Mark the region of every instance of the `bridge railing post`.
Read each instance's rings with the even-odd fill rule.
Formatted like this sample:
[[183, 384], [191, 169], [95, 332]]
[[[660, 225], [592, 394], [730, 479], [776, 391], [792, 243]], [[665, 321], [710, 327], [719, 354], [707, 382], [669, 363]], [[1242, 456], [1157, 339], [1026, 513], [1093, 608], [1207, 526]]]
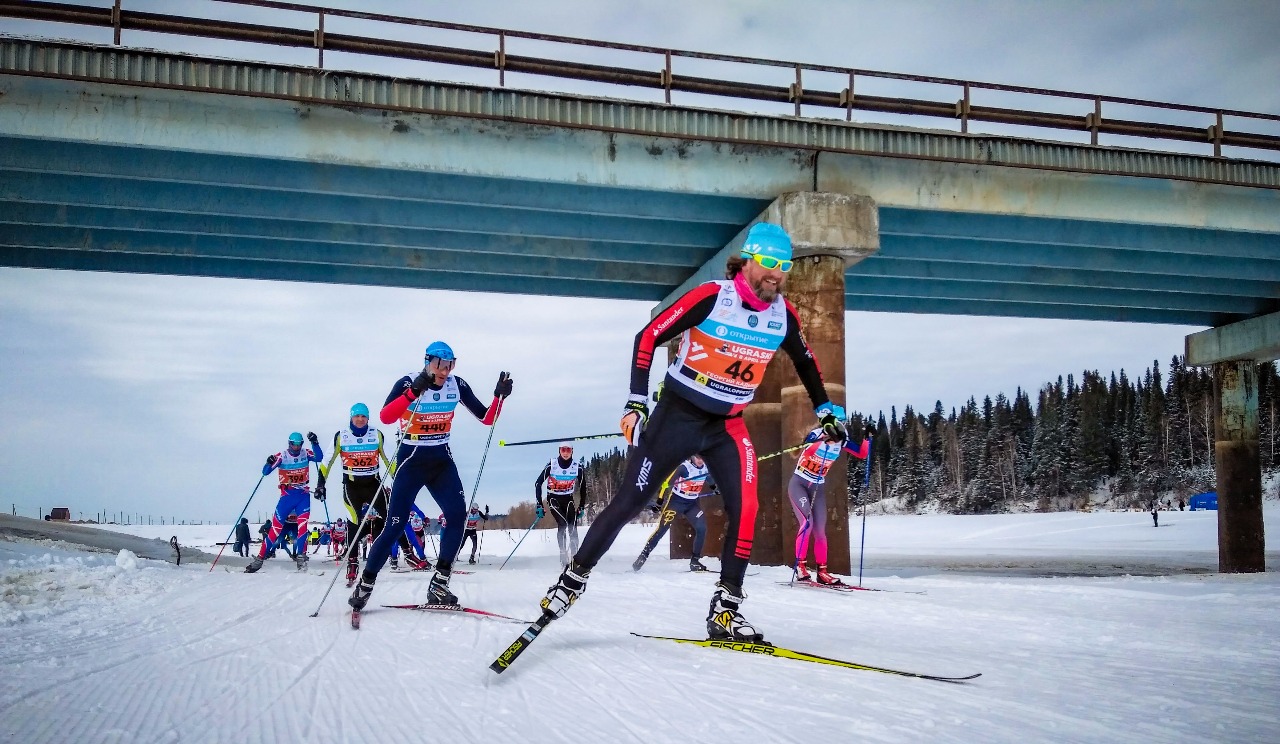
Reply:
[[118, 47], [121, 43], [121, 0], [115, 0], [112, 9], [111, 18], [113, 29], [113, 43]]
[[325, 12], [323, 9], [318, 12], [318, 25], [313, 34], [313, 44], [318, 50], [318, 68], [324, 69], [324, 30]]

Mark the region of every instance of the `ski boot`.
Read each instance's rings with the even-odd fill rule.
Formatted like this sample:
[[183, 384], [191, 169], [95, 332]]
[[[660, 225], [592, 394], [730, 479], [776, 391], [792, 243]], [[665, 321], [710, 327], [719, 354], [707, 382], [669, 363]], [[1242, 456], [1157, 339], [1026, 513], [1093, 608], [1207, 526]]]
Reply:
[[306, 571], [308, 566], [309, 558], [305, 553], [300, 553], [295, 556], [295, 563], [298, 571]]
[[721, 581], [716, 584], [717, 589], [712, 598], [707, 619], [708, 637], [713, 640], [727, 640], [758, 643], [763, 643], [763, 636], [737, 611], [746, 595], [740, 588]]
[[477, 562], [476, 556], [473, 554], [469, 557], [468, 562], [468, 564], [473, 565], [475, 565]]
[[413, 556], [406, 556], [406, 562], [410, 569], [416, 571], [424, 571], [429, 570], [433, 567], [429, 560], [419, 559]]
[[649, 556], [649, 550], [642, 550], [642, 551], [633, 563], [632, 566], [634, 571], [639, 572]]
[[376, 574], [371, 574], [366, 571], [362, 575], [353, 593], [348, 599], [348, 603], [353, 609], [358, 611], [364, 608], [372, 592], [376, 579]]
[[458, 605], [458, 600], [455, 594], [449, 591], [449, 582], [451, 578], [451, 566], [437, 565], [436, 572], [431, 579], [428, 589], [428, 597], [427, 604], [440, 605]]
[[352, 560], [347, 563], [346, 573], [347, 587], [349, 588], [353, 586], [357, 579], [358, 569], [358, 561]]
[[254, 557], [244, 570], [245, 573], [254, 573], [261, 569], [263, 565], [263, 559], [258, 557]]
[[796, 565], [795, 572], [795, 581], [812, 581], [812, 576], [807, 568], [806, 561], [804, 560], [799, 560]]
[[569, 563], [559, 577], [556, 584], [549, 587], [547, 595], [539, 602], [544, 614], [557, 618], [562, 617], [568, 609], [586, 589], [586, 582], [591, 570], [582, 568], [575, 563]]
[[399, 562], [397, 557], [393, 555], [390, 560], [391, 570], [395, 571], [399, 570]]
[[831, 586], [843, 586], [842, 580], [829, 573], [825, 564], [820, 564], [817, 566], [816, 583]]
[[706, 572], [710, 570], [701, 562], [698, 557], [693, 557], [690, 559], [689, 570], [692, 572]]

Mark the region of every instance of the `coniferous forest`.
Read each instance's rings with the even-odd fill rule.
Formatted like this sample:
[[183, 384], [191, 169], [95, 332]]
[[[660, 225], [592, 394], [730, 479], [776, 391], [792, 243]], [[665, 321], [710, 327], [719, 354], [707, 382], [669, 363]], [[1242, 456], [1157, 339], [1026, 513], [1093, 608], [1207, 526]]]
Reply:
[[[1032, 394], [1018, 388], [1010, 399], [1003, 393], [970, 398], [961, 406], [948, 408], [939, 400], [927, 414], [906, 406], [899, 415], [896, 407], [876, 415], [870, 477], [863, 495], [864, 470], [861, 462], [848, 467], [850, 500], [883, 505], [887, 510], [983, 513], [1033, 509], [1048, 511], [1074, 509], [1147, 507], [1153, 500], [1172, 503], [1215, 488], [1212, 383], [1209, 369], [1185, 367], [1182, 356], [1174, 356], [1164, 371], [1156, 360], [1139, 378], [1130, 378], [1124, 369], [1106, 376], [1094, 370], [1058, 378]], [[1274, 363], [1259, 365], [1259, 447], [1264, 481], [1279, 468], [1277, 423], [1280, 415], [1280, 379]], [[623, 451], [616, 449], [584, 461], [592, 512], [610, 501], [625, 466]], [[858, 436], [868, 415], [854, 411], [850, 431]]]
[[[877, 417], [867, 501], [872, 504], [890, 498], [898, 510], [934, 509], [954, 513], [987, 513], [1030, 508], [1041, 510], [1144, 507], [1152, 501], [1170, 502], [1215, 488], [1212, 380], [1208, 369], [1186, 367], [1177, 355], [1163, 372], [1157, 360], [1135, 380], [1122, 370], [1107, 377], [1093, 370], [1060, 378], [1031, 395], [1018, 388], [1011, 400], [1002, 393], [947, 410], [940, 401], [926, 414], [906, 407], [899, 418], [896, 408]], [[1264, 479], [1277, 468], [1277, 416], [1280, 412], [1280, 380], [1273, 362], [1259, 366], [1259, 447]], [[860, 500], [864, 477], [862, 467], [850, 467], [850, 498]], [[857, 415], [852, 431], [860, 431], [863, 416]]]

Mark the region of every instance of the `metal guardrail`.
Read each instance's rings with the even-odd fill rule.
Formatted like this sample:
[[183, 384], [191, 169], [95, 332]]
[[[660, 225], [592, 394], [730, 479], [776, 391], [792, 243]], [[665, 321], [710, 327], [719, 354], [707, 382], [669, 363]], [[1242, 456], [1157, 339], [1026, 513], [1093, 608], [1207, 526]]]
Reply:
[[[959, 120], [961, 133], [967, 133], [972, 121], [1090, 133], [1090, 143], [1096, 145], [1100, 134], [1212, 144], [1214, 157], [1221, 158], [1224, 146], [1280, 151], [1280, 136], [1225, 129], [1227, 117], [1280, 123], [1280, 115], [1075, 92], [644, 46], [445, 22], [271, 0], [210, 0], [215, 3], [316, 14], [316, 27], [307, 29], [126, 10], [118, 0], [110, 8], [49, 2], [0, 0], [0, 16], [25, 19], [112, 28], [114, 44], [120, 45], [123, 30], [209, 38], [318, 50], [316, 66], [323, 69], [326, 50], [497, 70], [499, 87], [505, 87], [507, 71], [661, 90], [668, 105], [676, 91], [739, 99], [792, 103], [797, 118], [803, 105], [843, 110], [848, 122], [856, 111]], [[325, 19], [333, 17], [466, 32], [496, 37], [497, 48], [491, 51], [325, 32]], [[662, 67], [652, 70], [507, 54], [507, 39], [517, 39], [656, 55], [663, 59]], [[684, 58], [793, 69], [796, 82], [782, 86], [683, 75], [673, 72], [673, 61]], [[973, 105], [973, 91], [990, 91], [1089, 102], [1093, 109], [1082, 115]], [[955, 102], [855, 94], [858, 79], [880, 79], [956, 87], [962, 96]], [[1206, 127], [1103, 117], [1103, 104], [1208, 115], [1213, 121]], [[847, 86], [840, 91], [805, 89], [805, 72], [847, 74]]]

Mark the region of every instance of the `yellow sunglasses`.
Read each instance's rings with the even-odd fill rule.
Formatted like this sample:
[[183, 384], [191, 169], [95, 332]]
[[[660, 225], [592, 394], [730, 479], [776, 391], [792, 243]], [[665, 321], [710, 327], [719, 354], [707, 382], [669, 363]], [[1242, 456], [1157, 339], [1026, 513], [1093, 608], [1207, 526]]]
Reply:
[[785, 273], [790, 271], [794, 265], [794, 261], [790, 260], [783, 260], [757, 253], [753, 254], [748, 254], [753, 259], [762, 267], [769, 270], [777, 269]]

